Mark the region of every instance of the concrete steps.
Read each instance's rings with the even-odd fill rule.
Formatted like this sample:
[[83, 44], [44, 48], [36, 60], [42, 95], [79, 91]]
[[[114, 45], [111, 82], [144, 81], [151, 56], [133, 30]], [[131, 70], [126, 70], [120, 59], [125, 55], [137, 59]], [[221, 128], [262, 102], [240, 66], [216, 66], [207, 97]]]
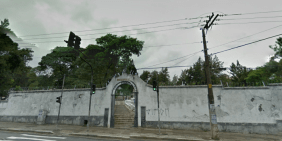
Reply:
[[133, 127], [134, 123], [134, 113], [127, 108], [126, 108], [124, 104], [118, 104], [120, 105], [115, 105], [115, 114], [114, 116], [115, 120], [114, 127], [117, 128], [129, 128]]

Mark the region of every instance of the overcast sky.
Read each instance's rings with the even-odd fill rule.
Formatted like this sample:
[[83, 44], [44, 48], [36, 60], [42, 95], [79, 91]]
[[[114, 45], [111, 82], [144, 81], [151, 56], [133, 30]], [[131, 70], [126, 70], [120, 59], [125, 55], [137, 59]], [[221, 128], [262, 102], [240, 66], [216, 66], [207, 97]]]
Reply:
[[[115, 34], [119, 36], [124, 35], [128, 35], [137, 39], [145, 42], [144, 47], [139, 57], [133, 56], [136, 68], [142, 68], [151, 66], [157, 64], [161, 64], [153, 67], [167, 67], [172, 66], [181, 61], [177, 66], [186, 66], [193, 65], [200, 56], [203, 60], [204, 53], [200, 52], [189, 58], [188, 57], [162, 64], [161, 63], [203, 50], [201, 26], [206, 18], [198, 18], [210, 15], [213, 11], [216, 14], [243, 14], [218, 17], [219, 21], [214, 21], [219, 25], [215, 25], [207, 33], [208, 49], [208, 53], [213, 53], [261, 39], [279, 34], [281, 34], [282, 28], [282, 0], [174, 0], [69, 0], [0, 0], [0, 20], [9, 19], [10, 27], [23, 41], [15, 41], [22, 47], [31, 47], [34, 51], [34, 60], [28, 63], [33, 67], [37, 66], [42, 57], [49, 53], [51, 49], [57, 46], [67, 46], [63, 40], [67, 40], [70, 30], [82, 38], [81, 47], [85, 47], [90, 44], [96, 44], [95, 38], [103, 36], [107, 33]], [[224, 67], [228, 67], [238, 59], [242, 65], [253, 68], [263, 65], [274, 52], [267, 46], [274, 45], [276, 40], [279, 36], [277, 37], [229, 51], [217, 54], [219, 60], [224, 61]], [[184, 68], [169, 68], [171, 79], [175, 74], [179, 76]], [[235, 40], [245, 37], [253, 34], [253, 36], [236, 41]], [[111, 28], [111, 27], [127, 26], [122, 28]], [[100, 30], [85, 31], [83, 30], [100, 29]], [[240, 24], [224, 24], [226, 23], [242, 23]], [[184, 27], [194, 27], [190, 29], [184, 29]], [[49, 38], [47, 39], [33, 39], [35, 38]], [[263, 23], [250, 23], [252, 22], [265, 22]], [[224, 44], [226, 45], [216, 47], [216, 46]], [[146, 24], [157, 22], [156, 24]], [[137, 26], [129, 26], [127, 25], [139, 25]], [[137, 72], [141, 74], [143, 70]], [[243, 19], [245, 18], [254, 18], [252, 19]], [[41, 34], [50, 34], [48, 35], [39, 35]], [[34, 36], [25, 36], [27, 35], [36, 35]], [[32, 47], [30, 44], [36, 44]], [[170, 45], [172, 46], [161, 46], [163, 45]], [[180, 45], [172, 45], [173, 44], [182, 44]]]

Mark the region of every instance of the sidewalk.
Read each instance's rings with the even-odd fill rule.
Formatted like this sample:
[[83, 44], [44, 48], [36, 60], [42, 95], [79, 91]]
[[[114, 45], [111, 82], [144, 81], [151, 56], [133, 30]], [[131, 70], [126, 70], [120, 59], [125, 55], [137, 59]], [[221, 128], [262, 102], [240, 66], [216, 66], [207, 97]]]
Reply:
[[[104, 138], [111, 138], [124, 140], [135, 139], [139, 139], [162, 140], [180, 140], [199, 141], [203, 140], [208, 141], [206, 140], [212, 141], [211, 138], [210, 131], [205, 132], [203, 131], [181, 130], [161, 129], [161, 135], [158, 136], [159, 130], [155, 128], [140, 128], [142, 127], [137, 128], [131, 127], [133, 128], [114, 128], [94, 127], [90, 127], [87, 133], [87, 127], [82, 126], [66, 125], [59, 125], [57, 130], [56, 125], [39, 125], [31, 123], [2, 122], [0, 122], [0, 130], [5, 131], [30, 132], [46, 134], [52, 134], [58, 136], [88, 136]], [[282, 141], [282, 134], [276, 135], [270, 135], [248, 134], [236, 133], [220, 132], [219, 135], [221, 141], [278, 141]]]

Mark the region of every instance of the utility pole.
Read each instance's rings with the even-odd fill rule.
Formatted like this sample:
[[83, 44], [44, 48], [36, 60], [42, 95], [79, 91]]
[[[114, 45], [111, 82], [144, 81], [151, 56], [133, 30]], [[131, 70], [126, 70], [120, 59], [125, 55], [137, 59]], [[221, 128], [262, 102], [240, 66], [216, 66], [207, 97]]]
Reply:
[[207, 48], [205, 34], [205, 29], [208, 30], [208, 28], [212, 25], [215, 20], [219, 15], [217, 14], [215, 18], [214, 18], [209, 26], [208, 24], [211, 20], [214, 15], [212, 12], [212, 15], [206, 23], [206, 24], [202, 30], [203, 43], [205, 59], [205, 65], [207, 81], [208, 93], [208, 100], [209, 112], [210, 122], [212, 137], [212, 139], [219, 139], [219, 137], [218, 132], [219, 132], [218, 128], [216, 115], [214, 103], [214, 99], [212, 87], [210, 71], [209, 62], [209, 58], [210, 60], [207, 50]]
[[64, 86], [65, 74], [64, 75], [63, 82], [61, 95], [60, 98], [60, 102], [58, 114], [57, 120], [57, 124], [56, 127], [58, 127], [59, 122], [58, 124], [59, 119], [60, 111], [62, 100], [62, 98]]

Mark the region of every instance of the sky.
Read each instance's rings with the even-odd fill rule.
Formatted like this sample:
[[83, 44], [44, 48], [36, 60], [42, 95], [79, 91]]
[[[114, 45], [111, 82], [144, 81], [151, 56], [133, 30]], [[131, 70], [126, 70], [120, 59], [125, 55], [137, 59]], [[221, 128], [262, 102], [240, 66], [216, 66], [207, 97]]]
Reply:
[[[213, 13], [227, 16], [219, 16], [212, 27], [207, 32], [206, 39], [207, 41], [208, 53], [211, 54], [262, 39], [276, 35], [281, 34], [282, 28], [282, 15], [281, 0], [266, 0], [268, 1], [249, 0], [161, 0], [68, 0], [0, 0], [0, 20], [9, 19], [10, 24], [9, 28], [21, 39], [13, 38], [14, 42], [18, 43], [20, 48], [31, 48], [34, 52], [34, 59], [27, 64], [32, 67], [36, 67], [41, 60], [41, 57], [51, 52], [51, 50], [58, 46], [67, 46], [64, 40], [68, 40], [69, 32], [72, 31], [82, 39], [80, 47], [84, 48], [90, 44], [96, 44], [95, 39], [110, 33], [120, 36], [126, 35], [145, 42], [140, 56], [132, 55], [136, 68], [160, 67], [181, 66], [190, 66], [197, 61], [200, 56], [204, 60], [202, 37], [202, 33], [201, 29], [207, 17]], [[223, 67], [230, 67], [231, 63], [238, 61], [244, 66], [251, 68], [264, 65], [275, 52], [268, 45], [274, 45], [277, 38], [282, 36], [276, 36], [276, 37], [224, 52], [216, 54], [220, 61], [224, 62]], [[177, 67], [168, 69], [171, 78], [175, 75], [180, 75], [181, 71], [188, 67]], [[153, 69], [141, 69], [137, 71], [140, 75], [144, 70], [153, 71]], [[184, 58], [176, 59], [185, 56]]]

